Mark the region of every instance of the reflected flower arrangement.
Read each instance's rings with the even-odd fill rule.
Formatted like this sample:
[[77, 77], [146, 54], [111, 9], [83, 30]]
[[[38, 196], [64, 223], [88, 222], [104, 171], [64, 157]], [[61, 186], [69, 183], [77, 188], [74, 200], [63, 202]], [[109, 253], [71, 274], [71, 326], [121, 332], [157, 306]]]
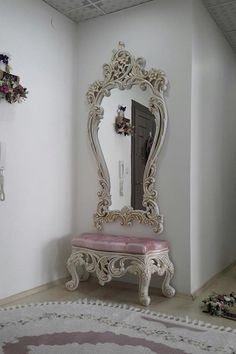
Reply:
[[128, 136], [132, 135], [133, 131], [133, 127], [131, 126], [130, 119], [126, 118], [125, 117], [125, 113], [126, 107], [121, 105], [119, 105], [118, 108], [118, 113], [116, 117], [114, 126], [115, 128], [116, 133], [120, 134], [121, 135]]

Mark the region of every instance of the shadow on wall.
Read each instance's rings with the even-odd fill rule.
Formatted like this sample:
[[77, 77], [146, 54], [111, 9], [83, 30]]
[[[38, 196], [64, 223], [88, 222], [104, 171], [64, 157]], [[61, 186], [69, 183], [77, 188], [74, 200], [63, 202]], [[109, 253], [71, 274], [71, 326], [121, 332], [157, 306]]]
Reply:
[[71, 253], [71, 240], [73, 236], [69, 234], [50, 241], [45, 247], [42, 253], [42, 267], [41, 271], [43, 275], [52, 281], [62, 278], [68, 275], [66, 268], [66, 262], [69, 257]]

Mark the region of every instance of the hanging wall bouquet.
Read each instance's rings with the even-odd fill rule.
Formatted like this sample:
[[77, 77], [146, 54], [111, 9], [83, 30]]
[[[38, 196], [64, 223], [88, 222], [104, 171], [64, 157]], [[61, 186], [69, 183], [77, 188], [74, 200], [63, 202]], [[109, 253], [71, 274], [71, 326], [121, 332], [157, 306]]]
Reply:
[[5, 71], [1, 70], [0, 71], [0, 100], [4, 98], [7, 102], [12, 103], [18, 102], [19, 103], [23, 100], [27, 98], [28, 90], [21, 85], [19, 84], [20, 80], [19, 76], [13, 75], [10, 72], [9, 62], [9, 58], [8, 56], [4, 54], [0, 54], [0, 63], [1, 63], [6, 66], [5, 67]]

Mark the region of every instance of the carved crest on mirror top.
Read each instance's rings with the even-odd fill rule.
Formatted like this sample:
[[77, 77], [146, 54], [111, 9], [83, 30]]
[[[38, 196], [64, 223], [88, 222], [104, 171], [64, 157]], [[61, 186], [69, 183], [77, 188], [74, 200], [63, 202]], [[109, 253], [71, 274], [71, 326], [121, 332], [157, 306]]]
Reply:
[[[164, 141], [167, 125], [167, 111], [164, 96], [167, 86], [168, 81], [164, 73], [160, 70], [153, 69], [145, 70], [145, 59], [141, 58], [135, 58], [130, 52], [125, 49], [125, 45], [120, 42], [117, 50], [114, 49], [110, 64], [103, 64], [103, 71], [104, 79], [94, 82], [89, 88], [87, 94], [87, 98], [89, 106], [89, 111], [88, 132], [90, 141], [98, 166], [98, 172], [100, 188], [98, 195], [99, 199], [96, 212], [94, 215], [94, 222], [97, 229], [102, 230], [104, 223], [110, 223], [119, 220], [122, 225], [132, 225], [133, 221], [137, 221], [151, 226], [156, 233], [161, 233], [163, 229], [163, 216], [159, 214], [159, 209], [157, 203], [157, 192], [155, 189], [155, 179], [156, 175], [157, 159]], [[104, 112], [101, 104], [104, 97], [111, 95], [111, 90], [115, 88], [122, 90], [130, 90], [134, 85], [138, 85], [143, 91], [150, 89], [149, 109], [155, 117], [156, 127], [156, 131], [151, 149], [146, 165], [143, 178], [143, 205], [147, 210], [134, 210], [131, 207], [125, 206], [120, 210], [110, 210], [111, 203], [110, 186], [110, 176], [99, 141], [98, 136], [99, 123], [103, 118]]]

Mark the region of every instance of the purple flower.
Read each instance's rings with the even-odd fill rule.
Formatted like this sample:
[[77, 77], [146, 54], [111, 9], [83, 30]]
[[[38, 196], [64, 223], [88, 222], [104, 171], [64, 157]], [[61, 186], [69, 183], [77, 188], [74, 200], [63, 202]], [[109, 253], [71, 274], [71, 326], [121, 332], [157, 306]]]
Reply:
[[15, 93], [19, 93], [19, 94], [24, 92], [24, 88], [20, 85], [16, 86], [13, 90]]
[[2, 84], [4, 85], [0, 86], [0, 92], [4, 93], [5, 94], [9, 92], [9, 88], [7, 84]]

